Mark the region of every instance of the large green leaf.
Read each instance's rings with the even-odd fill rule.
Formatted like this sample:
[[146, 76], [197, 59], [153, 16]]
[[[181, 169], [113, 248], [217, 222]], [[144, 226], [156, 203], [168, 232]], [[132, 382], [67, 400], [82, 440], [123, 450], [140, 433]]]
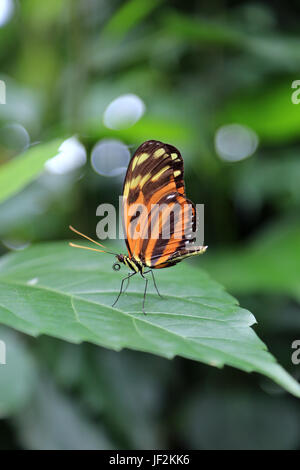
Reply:
[[241, 308], [235, 299], [225, 292], [221, 286], [209, 278], [202, 270], [193, 268], [188, 262], [170, 269], [157, 272], [157, 280], [165, 299], [160, 299], [152, 289], [147, 296], [146, 317], [141, 311], [144, 283], [142, 278], [133, 278], [128, 292], [120, 300], [115, 309], [111, 306], [118, 292], [122, 273], [114, 273], [111, 268], [112, 258], [108, 255], [103, 255], [72, 249], [65, 243], [37, 245], [20, 252], [7, 255], [0, 261], [0, 322], [32, 335], [46, 334], [74, 342], [88, 341], [117, 351], [124, 347], [153, 353], [169, 358], [179, 355], [218, 367], [227, 364], [249, 372], [256, 371], [269, 377], [300, 398], [300, 385], [278, 365], [251, 327], [255, 322], [254, 316], [248, 311]]
[[10, 197], [22, 189], [41, 173], [47, 160], [56, 155], [59, 147], [63, 140], [57, 140], [44, 144], [40, 144], [29, 148], [28, 150], [0, 167], [0, 203], [4, 200]]

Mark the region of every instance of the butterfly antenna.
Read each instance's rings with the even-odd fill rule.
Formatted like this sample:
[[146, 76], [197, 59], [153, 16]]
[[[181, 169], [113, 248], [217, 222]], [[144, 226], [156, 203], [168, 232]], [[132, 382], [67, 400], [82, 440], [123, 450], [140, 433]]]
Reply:
[[73, 243], [69, 243], [70, 246], [78, 248], [88, 249], [94, 251], [102, 252], [111, 254], [116, 255], [118, 254], [116, 253], [108, 251], [107, 251], [105, 246], [98, 242], [97, 242], [91, 238], [84, 234], [80, 232], [70, 225], [69, 228], [75, 233], [85, 238], [95, 244], [103, 248], [105, 248], [105, 250], [99, 250], [94, 248], [84, 247]]
[[71, 242], [70, 241], [69, 246], [71, 246], [72, 247], [84, 249], [93, 251], [106, 253], [106, 251], [102, 250], [94, 249], [96, 248], [87, 247], [75, 244]]

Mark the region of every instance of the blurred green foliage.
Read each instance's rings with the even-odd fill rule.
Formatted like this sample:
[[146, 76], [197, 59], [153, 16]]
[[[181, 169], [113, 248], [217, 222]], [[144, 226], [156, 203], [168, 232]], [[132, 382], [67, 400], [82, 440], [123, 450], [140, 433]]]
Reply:
[[[300, 78], [300, 41], [298, 27], [299, 6], [295, 1], [288, 4], [257, 2], [180, 1], [54, 0], [47, 2], [24, 0], [17, 2], [11, 20], [0, 28], [1, 80], [6, 80], [7, 105], [0, 105], [0, 127], [17, 122], [28, 131], [31, 143], [47, 147], [49, 142], [77, 134], [88, 150], [101, 138], [115, 136], [133, 148], [150, 137], [177, 145], [184, 157], [187, 194], [194, 202], [205, 202], [205, 242], [210, 246], [206, 256], [196, 261], [224, 283], [243, 305], [255, 313], [258, 323], [256, 330], [288, 370], [299, 380], [299, 367], [291, 363], [291, 344], [299, 335], [299, 190], [300, 106], [291, 103], [292, 81]], [[78, 346], [43, 337], [36, 339], [1, 330], [0, 335], [13, 350], [18, 367], [0, 366], [0, 448], [271, 448], [300, 449], [299, 402], [266, 380], [230, 369], [219, 371], [178, 357], [172, 361], [134, 352], [115, 353], [87, 344]], [[0, 205], [1, 252], [33, 242], [69, 238], [67, 226], [71, 223], [93, 235], [97, 221], [95, 208], [102, 202], [116, 203], [123, 179], [100, 177], [87, 165], [73, 176], [42, 174]], [[259, 144], [254, 156], [234, 163], [224, 162], [216, 153], [214, 142], [217, 128], [231, 122], [246, 125], [257, 133]], [[137, 93], [146, 104], [146, 113], [138, 123], [126, 130], [110, 131], [102, 123], [103, 112], [110, 101], [123, 93]], [[21, 157], [0, 141], [0, 176]], [[14, 384], [14, 394], [9, 397], [3, 385]]]
[[19, 192], [41, 173], [44, 168], [44, 163], [50, 158], [58, 153], [59, 144], [62, 142], [57, 140], [49, 144], [33, 147], [20, 155], [21, 156], [12, 159], [0, 168], [0, 202], [4, 201], [8, 198]]

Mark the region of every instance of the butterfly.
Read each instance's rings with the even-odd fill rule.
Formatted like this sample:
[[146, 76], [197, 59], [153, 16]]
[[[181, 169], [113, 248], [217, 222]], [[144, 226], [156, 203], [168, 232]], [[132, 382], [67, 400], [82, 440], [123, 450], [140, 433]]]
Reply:
[[[124, 182], [123, 189], [122, 216], [124, 232], [128, 255], [114, 253], [106, 250], [105, 246], [86, 236], [70, 226], [71, 230], [105, 249], [101, 250], [85, 247], [70, 243], [72, 247], [83, 248], [113, 254], [117, 259], [113, 266], [113, 270], [119, 270], [122, 263], [131, 271], [122, 281], [119, 293], [113, 305], [117, 303], [122, 293], [126, 291], [130, 278], [139, 273], [145, 280], [145, 285], [142, 308], [145, 315], [145, 302], [148, 284], [148, 279], [146, 274], [151, 273], [156, 292], [160, 295], [155, 280], [153, 270], [170, 267], [189, 257], [203, 254], [208, 246], [195, 246], [197, 222], [195, 205], [185, 195], [183, 158], [180, 153], [174, 146], [154, 140], [148, 140], [139, 147], [130, 160]], [[123, 291], [124, 281], [127, 281], [127, 286]]]

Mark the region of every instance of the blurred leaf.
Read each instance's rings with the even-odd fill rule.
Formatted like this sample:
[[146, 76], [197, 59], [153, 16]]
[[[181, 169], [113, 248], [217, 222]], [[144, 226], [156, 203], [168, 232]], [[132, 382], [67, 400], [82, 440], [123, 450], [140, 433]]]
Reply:
[[155, 294], [149, 292], [146, 303], [147, 317], [141, 313], [144, 283], [141, 277], [133, 282], [139, 285], [136, 292], [130, 292], [122, 297], [117, 307], [111, 306], [119, 290], [118, 275], [111, 270], [111, 258], [107, 256], [97, 257], [92, 253], [76, 252], [65, 243], [54, 243], [32, 247], [21, 252], [8, 255], [2, 258], [0, 265], [0, 320], [4, 323], [31, 335], [47, 334], [73, 342], [89, 341], [117, 351], [125, 347], [157, 354], [169, 358], [179, 355], [218, 367], [227, 364], [249, 372], [256, 371], [266, 375], [295, 395], [300, 397], [300, 385], [279, 366], [250, 327], [256, 321], [251, 313], [239, 307], [236, 300], [226, 293], [221, 286], [209, 279], [203, 271], [194, 269], [186, 263], [158, 275], [161, 279], [160, 286], [165, 299], [161, 299]]
[[[50, 337], [44, 336], [40, 336], [34, 343], [34, 352], [39, 361], [42, 366], [47, 368], [47, 370], [55, 380], [59, 387], [69, 391], [71, 389], [76, 389], [83, 374], [85, 376], [86, 369], [88, 366], [88, 362], [85, 358], [85, 352], [87, 345], [76, 345]], [[101, 393], [98, 393], [98, 404], [101, 403]]]
[[[128, 448], [149, 449], [162, 447], [163, 437], [159, 430], [159, 425], [161, 411], [164, 406], [165, 390], [172, 380], [174, 369], [169, 361], [152, 355], [126, 351], [121, 354], [88, 344], [75, 345], [49, 337], [41, 336], [35, 343], [35, 352], [40, 362], [50, 370], [59, 386], [69, 391], [74, 389], [80, 398], [80, 402], [92, 413], [102, 417], [109, 435], [116, 435], [118, 448]], [[130, 422], [135, 422], [135, 426], [129, 426]]]
[[[65, 225], [65, 220], [68, 215], [76, 204], [72, 183], [74, 183], [75, 173], [67, 175], [56, 175], [49, 173], [44, 173], [22, 190], [0, 204], [0, 236], [2, 239], [18, 238], [26, 240], [49, 240], [52, 234], [57, 236], [58, 230]], [[78, 195], [80, 191], [76, 191]]]
[[259, 210], [264, 201], [270, 202], [280, 207], [286, 207], [290, 208], [293, 205], [298, 206], [300, 202], [300, 160], [297, 154], [300, 150], [296, 149], [291, 153], [285, 152], [278, 155], [272, 150], [273, 158], [263, 158], [266, 156], [261, 154], [256, 157], [243, 162], [243, 165], [235, 167], [235, 193], [237, 204], [253, 210]]
[[156, 119], [154, 116], [151, 118], [143, 117], [142, 119], [129, 129], [118, 131], [107, 130], [96, 121], [91, 121], [87, 127], [91, 136], [92, 136], [96, 139], [107, 137], [111, 137], [123, 139], [132, 142], [136, 145], [140, 142], [147, 140], [151, 135], [151, 138], [173, 143], [173, 145], [178, 145], [177, 142], [182, 143], [188, 143], [190, 139], [194, 137], [195, 135], [194, 129], [186, 125], [182, 122], [174, 119], [170, 120], [162, 119], [158, 117]]
[[113, 445], [106, 436], [104, 431], [100, 426], [89, 421], [84, 412], [76, 403], [67, 396], [59, 392], [49, 380], [45, 380], [40, 382], [36, 390], [35, 399], [29, 407], [21, 414], [16, 418], [15, 422], [19, 436], [24, 447], [28, 449], [39, 450], [93, 450], [112, 449]]
[[287, 72], [298, 72], [299, 68], [300, 52], [300, 41], [298, 37], [289, 36], [285, 37], [278, 34], [276, 34], [265, 36], [248, 36], [245, 42], [246, 51], [248, 51], [269, 64], [274, 70], [278, 69]]
[[[89, 360], [94, 378], [94, 394], [95, 398], [101, 394], [103, 410], [103, 414], [113, 430], [118, 430], [118, 434], [122, 437], [123, 443], [131, 448], [142, 449], [164, 448], [166, 444], [162, 435], [159, 431], [158, 424], [165, 397], [163, 392], [170, 381], [172, 369], [169, 362], [160, 358], [144, 354], [138, 355], [130, 351], [124, 351], [122, 355], [115, 352], [97, 349], [93, 357], [94, 361]], [[127, 425], [131, 422], [135, 423], [134, 427]]]
[[207, 44], [219, 44], [223, 45], [226, 44], [240, 47], [242, 41], [245, 37], [243, 33], [232, 26], [229, 26], [223, 23], [200, 18], [195, 18], [191, 16], [185, 16], [174, 11], [168, 13], [164, 18], [164, 25], [168, 32], [173, 33], [178, 38], [184, 38], [189, 40]]
[[63, 140], [57, 140], [44, 144], [40, 144], [32, 147], [22, 154], [0, 167], [0, 203], [15, 194], [22, 189], [42, 172], [45, 163], [49, 158], [53, 157], [58, 153], [58, 149]]
[[0, 340], [5, 342], [6, 348], [6, 364], [0, 364], [0, 418], [6, 417], [19, 411], [27, 404], [34, 390], [36, 375], [35, 365], [22, 336], [17, 334], [13, 331], [3, 327], [0, 327]]
[[23, 17], [30, 25], [30, 27], [43, 32], [48, 28], [52, 26], [55, 22], [60, 21], [64, 18], [64, 10], [68, 5], [68, 3], [61, 0], [52, 0], [48, 6], [42, 2], [38, 0], [29, 0], [26, 2], [22, 2]]
[[231, 99], [222, 109], [217, 117], [218, 124], [233, 123], [239, 123], [248, 126], [257, 132], [260, 138], [264, 141], [270, 143], [277, 142], [285, 142], [294, 139], [300, 135], [300, 118], [299, 105], [293, 104], [291, 100], [293, 89], [291, 88], [292, 80], [285, 79], [283, 83], [276, 84], [270, 83], [248, 92]]
[[[300, 41], [298, 37], [288, 36], [286, 37], [277, 31], [276, 34], [268, 31], [266, 35], [266, 26], [258, 26], [257, 19], [250, 19], [247, 28], [239, 21], [234, 21], [228, 22], [218, 18], [214, 19], [189, 16], [180, 14], [175, 11], [170, 11], [164, 18], [164, 27], [167, 32], [172, 35], [178, 40], [183, 40], [205, 46], [225, 46], [247, 54], [247, 62], [251, 62], [251, 54], [258, 61], [263, 61], [267, 63], [269, 68], [273, 70], [281, 70], [291, 72], [297, 72], [300, 56]], [[250, 31], [253, 28], [254, 22], [257, 27], [262, 30], [262, 33]], [[263, 68], [263, 64], [259, 64], [259, 68]], [[235, 70], [235, 75], [239, 72]]]
[[153, 0], [150, 2], [147, 0], [127, 0], [116, 12], [108, 22], [102, 31], [101, 36], [104, 37], [109, 37], [114, 40], [119, 40], [123, 39], [126, 34], [135, 26], [141, 22], [150, 12], [158, 6], [161, 0]]
[[[291, 401], [285, 396], [271, 396], [264, 393], [236, 389], [231, 390], [224, 388], [220, 390], [213, 384], [204, 391], [202, 386], [185, 404], [180, 422], [187, 446], [194, 449], [222, 450], [220, 449], [249, 450], [274, 450], [293, 449], [297, 448], [300, 433], [298, 404]], [[273, 425], [280, 421], [280, 426]]]
[[236, 293], [272, 293], [289, 295], [300, 301], [300, 226], [299, 222], [283, 221], [280, 223], [270, 227], [257, 237], [247, 246], [217, 253], [203, 261], [206, 269], [219, 281], [223, 283], [228, 288]]

